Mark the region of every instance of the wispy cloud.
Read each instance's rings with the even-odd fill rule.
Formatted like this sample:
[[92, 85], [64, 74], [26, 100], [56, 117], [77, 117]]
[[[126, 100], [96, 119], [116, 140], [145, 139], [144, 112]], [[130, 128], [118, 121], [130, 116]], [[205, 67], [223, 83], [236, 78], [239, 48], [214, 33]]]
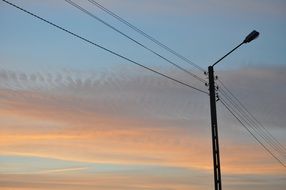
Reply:
[[[22, 75], [15, 73], [12, 78], [2, 73], [2, 85], [16, 78], [22, 88], [14, 90], [7, 86], [1, 90], [2, 117], [9, 118], [9, 123], [2, 119], [5, 124], [1, 129], [1, 154], [28, 155], [94, 163], [135, 164], [170, 166], [202, 169], [206, 171], [211, 171], [211, 157], [205, 155], [211, 155], [210, 148], [207, 97], [198, 96], [187, 89], [177, 87], [172, 83], [162, 82], [156, 78], [142, 76], [122, 78], [115, 75], [99, 82], [97, 77], [74, 78], [74, 76], [50, 77], [50, 81], [47, 89], [30, 88], [29, 84], [37, 80], [28, 80], [29, 77], [18, 77]], [[224, 171], [228, 173], [259, 173], [264, 172], [273, 173], [281, 172], [280, 166], [273, 162], [268, 162], [269, 156], [261, 151], [255, 152], [256, 144], [246, 145], [233, 140], [238, 138], [226, 137], [223, 148], [226, 156], [221, 157], [224, 163]], [[249, 92], [255, 82], [254, 78], [264, 75], [267, 81], [273, 81], [271, 88], [275, 88], [274, 82], [280, 79], [281, 75], [275, 75], [276, 69], [268, 71], [262, 69], [255, 72], [239, 71], [235, 74], [230, 75], [235, 78], [243, 73], [242, 84], [238, 84], [245, 92]], [[245, 157], [246, 163], [241, 161], [240, 152], [248, 152]], [[227, 84], [231, 86], [238, 80], [227, 80]], [[256, 84], [256, 89], [264, 89], [263, 80], [261, 85]], [[248, 100], [257, 99], [252, 93], [248, 96]], [[233, 121], [228, 121], [221, 125], [228, 125]], [[243, 82], [248, 80], [248, 86]], [[60, 81], [54, 82], [59, 77]], [[47, 77], [43, 76], [45, 82]], [[206, 105], [204, 108], [199, 105]], [[192, 97], [192, 101], [187, 100]]]
[[89, 168], [87, 167], [80, 167], [76, 168], [64, 168], [54, 169], [39, 171], [38, 174], [44, 174], [59, 173], [68, 173], [81, 171], [86, 170]]
[[[66, 177], [60, 176], [54, 177], [43, 175], [1, 175], [0, 181], [4, 188], [30, 188], [53, 189], [91, 189], [100, 190], [104, 189], [109, 190], [109, 189], [140, 190], [144, 189], [153, 190], [160, 190], [164, 189], [173, 190], [178, 189], [186, 190], [190, 188], [199, 189], [196, 182], [189, 179], [185, 176], [180, 176], [180, 179], [167, 176], [155, 175], [151, 173], [149, 176], [144, 174], [136, 173], [136, 175], [127, 173], [119, 175], [113, 174], [102, 174], [97, 175], [83, 176], [72, 176]], [[200, 181], [203, 179], [196, 178]]]

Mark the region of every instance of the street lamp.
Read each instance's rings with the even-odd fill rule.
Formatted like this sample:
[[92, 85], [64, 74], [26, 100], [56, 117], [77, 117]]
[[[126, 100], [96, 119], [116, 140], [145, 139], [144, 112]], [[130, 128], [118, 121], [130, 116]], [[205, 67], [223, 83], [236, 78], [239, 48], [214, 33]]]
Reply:
[[213, 159], [214, 179], [215, 190], [222, 190], [221, 179], [220, 161], [219, 146], [218, 132], [217, 123], [216, 102], [217, 101], [216, 90], [214, 79], [214, 66], [242, 45], [246, 43], [248, 43], [255, 39], [259, 36], [259, 32], [258, 32], [254, 30], [237, 46], [217, 61], [212, 65], [208, 67], [209, 88], [210, 104], [211, 119], [212, 139]]

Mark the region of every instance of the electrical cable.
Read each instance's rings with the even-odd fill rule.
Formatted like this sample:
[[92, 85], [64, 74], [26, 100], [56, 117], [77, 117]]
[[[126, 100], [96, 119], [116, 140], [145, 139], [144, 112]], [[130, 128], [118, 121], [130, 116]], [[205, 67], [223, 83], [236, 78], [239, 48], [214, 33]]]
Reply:
[[267, 152], [275, 159], [284, 167], [286, 168], [286, 166], [276, 155], [271, 152], [272, 151], [268, 149], [251, 131], [239, 118], [230, 107], [223, 99], [220, 99], [220, 101], [225, 108], [234, 116], [237, 120], [250, 134]]
[[[226, 95], [235, 105], [237, 109], [241, 109], [239, 110], [244, 113], [244, 114], [250, 121], [250, 122], [258, 128], [259, 131], [261, 127], [262, 128], [261, 132], [262, 132], [265, 137], [266, 135], [267, 140], [271, 142], [271, 144], [275, 146], [277, 150], [278, 148], [280, 152], [285, 158], [286, 152], [286, 148], [270, 133], [265, 126], [261, 125], [263, 124], [257, 120], [242, 103], [224, 84], [220, 79], [219, 81], [223, 88], [221, 88], [218, 90]], [[235, 103], [235, 102], [231, 97], [233, 97], [238, 103], [239, 104]], [[226, 91], [222, 90], [225, 89]]]
[[40, 20], [65, 32], [88, 43], [95, 46], [112, 54], [123, 59], [132, 63], [143, 68], [161, 76], [168, 79], [173, 81], [184, 86], [208, 95], [208, 92], [202, 90], [186, 83], [169, 76], [153, 69], [143, 65], [139, 63], [111, 50], [106, 48], [79, 35], [64, 28], [45, 19], [31, 12], [12, 3], [6, 0], [1, 0], [4, 2], [26, 13]]
[[268, 137], [265, 133], [261, 132], [259, 127], [246, 115], [245, 114], [240, 108], [241, 107], [237, 107], [237, 104], [229, 97], [220, 91], [221, 93], [220, 95], [226, 98], [230, 104], [234, 107], [233, 110], [235, 109], [237, 110], [236, 114], [240, 116], [244, 122], [248, 124], [252, 129], [252, 130], [258, 134], [260, 138], [261, 138], [274, 150], [283, 156], [285, 156], [285, 152], [281, 151], [277, 145], [270, 140], [269, 135]]
[[[64, 28], [49, 21], [37, 15], [6, 0], [1, 0], [4, 2], [28, 14], [32, 16], [45, 22], [46, 23], [51, 25], [67, 33], [88, 43], [106, 51], [114, 55], [132, 63], [143, 68], [161, 76], [182, 85], [198, 91], [205, 94], [209, 94], [208, 93], [202, 90], [183, 82], [164, 74], [157, 71], [153, 69], [143, 65], [137, 62], [117, 53], [100, 45], [85, 38]], [[242, 125], [251, 135], [265, 150], [283, 166], [286, 168], [286, 165], [267, 148], [251, 131], [239, 118], [230, 107], [222, 98], [220, 101], [226, 108]]]
[[86, 14], [100, 22], [118, 33], [132, 41], [150, 52], [161, 58], [179, 69], [190, 75], [201, 82], [205, 84], [207, 82], [204, 79], [191, 72], [175, 63], [161, 55], [145, 45], [141, 43], [133, 38], [129, 36], [125, 33], [121, 31], [115, 27], [103, 20], [98, 17], [81, 6], [71, 0], [65, 0], [67, 3], [73, 6], [81, 11]]
[[165, 45], [153, 37], [149, 35], [142, 30], [135, 26], [118, 15], [108, 9], [102, 5], [97, 2], [93, 0], [87, 0], [91, 3], [99, 8], [113, 17], [122, 23], [126, 25], [135, 31], [148, 39], [153, 42], [167, 51], [172, 54], [189, 64], [195, 67], [201, 71], [205, 73], [206, 72], [205, 69], [194, 63], [190, 60], [184, 56], [173, 50], [169, 47]]
[[235, 95], [229, 90], [221, 80], [218, 81], [221, 83], [221, 84], [228, 92], [232, 97], [236, 99], [236, 100], [241, 106], [251, 117], [256, 122], [262, 127], [260, 128], [263, 128], [268, 134], [281, 148], [282, 149], [286, 152], [286, 148], [270, 133], [267, 129], [267, 128], [262, 125], [262, 123], [257, 120], [248, 110]]

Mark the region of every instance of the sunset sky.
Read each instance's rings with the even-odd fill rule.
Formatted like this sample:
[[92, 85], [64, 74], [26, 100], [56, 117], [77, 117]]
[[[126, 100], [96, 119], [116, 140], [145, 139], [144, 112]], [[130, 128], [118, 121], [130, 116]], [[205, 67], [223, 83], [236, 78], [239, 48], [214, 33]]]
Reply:
[[[198, 190], [213, 189], [213, 177], [209, 101], [208, 95], [186, 87], [148, 71], [85, 42], [28, 15], [0, 0], [0, 167], [0, 190], [7, 190], [53, 190]], [[205, 69], [230, 50], [240, 43], [249, 32], [256, 30], [260, 32], [260, 37], [254, 41], [243, 46], [216, 66], [216, 73], [223, 82], [282, 145], [286, 148], [286, 119], [285, 115], [286, 99], [286, 0], [106, 0], [95, 0], [169, 47], [190, 59], [194, 63]], [[223, 188], [234, 190], [279, 190], [286, 189], [286, 169], [257, 143], [254, 139], [218, 101], [217, 105]], [[11, 2], [103, 46], [140, 63], [205, 91], [209, 90], [204, 84], [190, 76], [68, 4], [63, 0], [11, 0]], [[206, 80], [208, 79], [200, 70], [184, 62], [119, 22], [86, 0], [72, 0], [108, 23], [162, 55]], [[286, 153], [279, 157], [286, 165]]]

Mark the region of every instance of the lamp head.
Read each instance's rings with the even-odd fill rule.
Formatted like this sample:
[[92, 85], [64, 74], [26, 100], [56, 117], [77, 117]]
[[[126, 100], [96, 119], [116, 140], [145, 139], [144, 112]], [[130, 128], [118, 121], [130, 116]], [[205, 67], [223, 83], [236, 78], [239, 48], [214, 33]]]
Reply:
[[248, 43], [255, 39], [259, 36], [259, 32], [258, 32], [254, 30], [249, 34], [248, 35], [244, 40], [243, 43]]

